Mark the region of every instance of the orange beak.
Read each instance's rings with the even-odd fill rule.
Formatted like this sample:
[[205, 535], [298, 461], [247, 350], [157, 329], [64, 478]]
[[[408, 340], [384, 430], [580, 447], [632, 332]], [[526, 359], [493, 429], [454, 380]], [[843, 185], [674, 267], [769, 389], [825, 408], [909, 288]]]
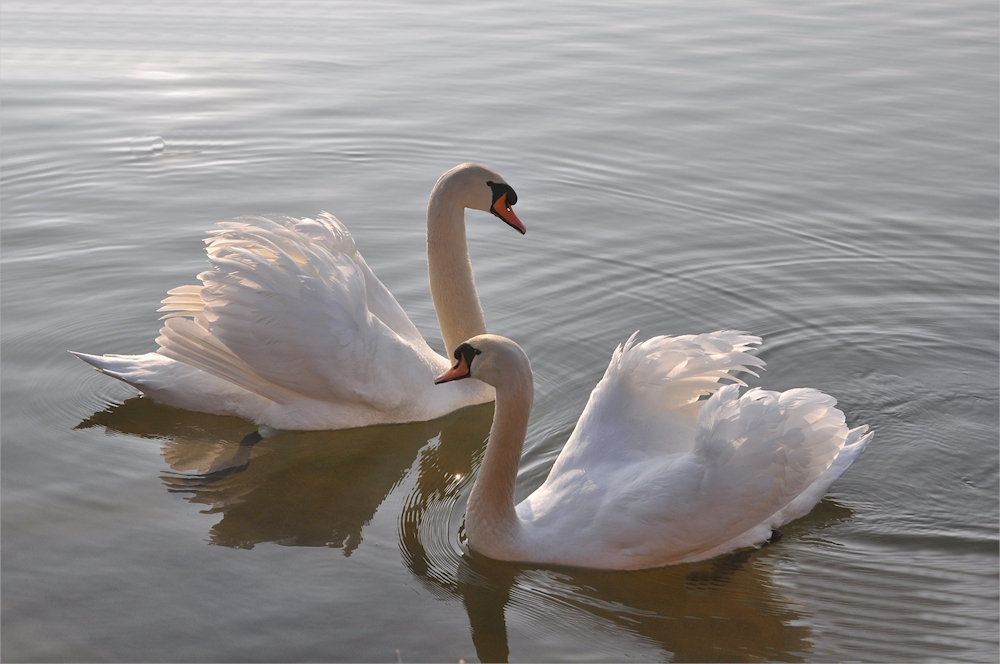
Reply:
[[503, 194], [497, 198], [492, 207], [493, 214], [494, 213], [509, 225], [519, 231], [522, 235], [526, 233], [526, 229], [513, 210], [507, 202], [507, 195]]
[[464, 357], [460, 357], [454, 367], [453, 367], [442, 374], [435, 379], [435, 384], [439, 384], [456, 380], [469, 377], [470, 371], [468, 366]]

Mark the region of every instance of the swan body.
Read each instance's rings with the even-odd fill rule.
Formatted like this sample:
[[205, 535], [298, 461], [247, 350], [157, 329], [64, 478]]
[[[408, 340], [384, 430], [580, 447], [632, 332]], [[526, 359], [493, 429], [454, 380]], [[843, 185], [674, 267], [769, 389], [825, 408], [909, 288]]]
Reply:
[[[450, 366], [448, 360], [432, 350], [390, 292], [367, 266], [348, 230], [332, 215], [323, 212], [314, 219], [247, 217], [219, 224], [206, 241], [210, 268], [197, 276], [201, 283], [173, 289], [163, 301], [164, 324], [157, 339], [158, 351], [142, 355], [76, 355], [102, 372], [130, 384], [157, 401], [189, 410], [241, 417], [272, 428], [295, 430], [334, 429], [434, 419], [464, 406], [492, 401], [494, 388], [475, 380], [445, 391], [426, 389], [433, 377]], [[497, 173], [476, 164], [461, 164], [443, 175], [432, 190], [427, 211], [428, 261], [431, 290], [448, 353], [465, 337], [487, 332], [466, 247], [464, 208], [489, 211], [523, 233], [525, 229], [511, 208], [517, 196]]]
[[531, 367], [526, 355], [513, 341], [493, 335], [478, 335], [456, 349], [457, 364], [436, 380], [441, 383], [472, 376], [496, 388], [496, 411], [486, 451], [468, 502], [465, 527], [469, 546], [495, 559], [605, 569], [634, 570], [707, 559], [739, 548], [762, 545], [779, 526], [808, 513], [866, 446], [871, 437], [866, 426], [850, 429], [832, 397], [812, 389], [793, 389], [781, 393], [754, 388], [740, 394], [741, 381], [730, 373], [762, 367], [763, 361], [748, 353], [761, 339], [740, 332], [724, 331], [676, 337], [659, 336], [637, 344], [634, 335], [616, 351], [543, 485], [515, 506], [514, 487], [533, 396]]

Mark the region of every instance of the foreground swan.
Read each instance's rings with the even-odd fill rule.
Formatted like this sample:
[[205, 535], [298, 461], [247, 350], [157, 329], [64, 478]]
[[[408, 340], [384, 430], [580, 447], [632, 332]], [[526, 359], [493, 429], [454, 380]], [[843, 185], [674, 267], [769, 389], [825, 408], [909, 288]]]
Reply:
[[812, 389], [795, 389], [780, 393], [753, 388], [740, 396], [738, 384], [721, 384], [720, 378], [744, 384], [729, 374], [765, 364], [747, 351], [761, 339], [732, 330], [692, 336], [656, 337], [637, 344], [634, 335], [617, 350], [543, 485], [514, 507], [515, 481], [533, 398], [532, 373], [528, 359], [517, 343], [494, 335], [475, 336], [455, 350], [456, 365], [436, 379], [439, 384], [471, 376], [496, 387], [496, 410], [483, 461], [469, 498], [465, 525], [469, 546], [487, 556], [503, 560], [627, 570], [698, 561], [736, 549], [765, 543], [777, 526], [807, 514], [860, 453], [871, 438], [866, 426], [849, 429], [833, 398]]
[[[433, 419], [467, 405], [492, 401], [494, 389], [475, 380], [444, 390], [426, 389], [433, 378], [451, 364], [432, 350], [391, 294], [367, 266], [346, 227], [326, 212], [314, 219], [248, 217], [225, 223], [206, 240], [211, 269], [197, 275], [202, 284], [172, 289], [160, 310], [167, 312], [156, 352], [143, 355], [76, 355], [104, 373], [132, 385], [159, 402], [190, 410], [241, 417], [270, 427], [294, 430], [335, 429]], [[475, 164], [462, 164], [445, 173], [432, 189], [427, 210], [427, 245], [430, 288], [448, 354], [465, 338], [487, 332], [467, 250], [463, 209], [488, 210], [523, 234], [526, 230], [511, 208], [517, 195], [496, 172]]]

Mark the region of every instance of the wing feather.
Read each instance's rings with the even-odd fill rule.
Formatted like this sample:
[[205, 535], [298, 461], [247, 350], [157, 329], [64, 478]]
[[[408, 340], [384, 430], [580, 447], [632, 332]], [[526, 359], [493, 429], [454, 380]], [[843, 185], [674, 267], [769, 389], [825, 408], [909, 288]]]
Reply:
[[204, 319], [172, 318], [165, 323], [157, 340], [159, 347], [157, 353], [199, 368], [279, 403], [286, 403], [296, 398], [297, 394], [266, 381], [253, 371], [250, 367], [215, 338], [205, 324]]
[[268, 397], [266, 391], [286, 398], [290, 393], [326, 401], [359, 402], [381, 409], [395, 408], [408, 397], [404, 381], [415, 372], [430, 371], [420, 353], [431, 352], [399, 305], [364, 262], [346, 228], [326, 212], [317, 219], [246, 217], [219, 224], [206, 241], [211, 268], [198, 275], [202, 285], [173, 289], [160, 310], [169, 312], [159, 340], [161, 353], [203, 369]]
[[[849, 430], [832, 397], [808, 388], [779, 393], [753, 388], [740, 396], [738, 384], [724, 386], [703, 404], [698, 420], [693, 451], [666, 455], [640, 462], [605, 466], [604, 491], [594, 498], [593, 521], [612, 520], [616, 526], [601, 533], [602, 545], [638, 560], [653, 560], [667, 556], [673, 563], [700, 559], [743, 546], [758, 545], [770, 536], [771, 529], [810, 510], [868, 440], [864, 437], [842, 464], [837, 461], [847, 442], [855, 443], [863, 432]], [[557, 477], [554, 488], [561, 488]]]
[[[754, 388], [740, 395], [738, 385], [724, 386], [703, 405], [698, 419], [695, 446], [691, 454], [683, 455], [684, 473], [669, 464], [649, 470], [650, 476], [659, 475], [655, 484], [662, 488], [634, 505], [630, 512], [634, 531], [628, 536], [642, 543], [640, 530], [666, 518], [685, 527], [669, 531], [677, 544], [691, 543], [684, 555], [692, 559], [712, 554], [713, 546], [721, 551], [762, 543], [774, 528], [810, 509], [856, 455], [854, 451], [831, 478], [829, 471], [848, 441], [855, 442], [864, 431], [847, 429], [843, 413], [835, 407], [836, 399], [812, 389], [795, 389], [781, 393]], [[697, 477], [697, 483], [684, 488], [684, 481]], [[805, 494], [813, 501], [796, 500]]]
[[553, 471], [563, 464], [567, 467], [589, 467], [609, 459], [619, 464], [690, 450], [694, 444], [694, 427], [704, 396], [712, 394], [728, 382], [745, 385], [734, 373], [741, 371], [756, 375], [753, 370], [764, 366], [764, 362], [748, 352], [762, 341], [758, 337], [735, 331], [720, 331], [698, 335], [658, 336], [637, 344], [636, 333], [616, 349], [604, 376], [591, 393], [590, 398]]
[[761, 339], [740, 332], [725, 331], [696, 336], [658, 337], [636, 344], [634, 335], [615, 352], [603, 379], [594, 389], [580, 419], [543, 485], [518, 505], [518, 513], [530, 526], [527, 531], [539, 547], [552, 549], [554, 560], [567, 560], [558, 542], [586, 542], [569, 556], [584, 567], [603, 563], [601, 552], [614, 552], [621, 566], [628, 569], [704, 559], [736, 548], [760, 544], [770, 536], [771, 529], [808, 512], [857, 456], [872, 437], [863, 427], [849, 430], [834, 398], [812, 389], [795, 389], [780, 393], [753, 388], [740, 395], [742, 383], [732, 372], [751, 372], [765, 363], [748, 353]]
[[160, 320], [176, 317], [194, 317], [204, 311], [205, 303], [201, 296], [202, 285], [185, 285], [168, 291], [168, 297], [161, 301], [162, 306], [157, 311], [167, 313], [160, 317]]

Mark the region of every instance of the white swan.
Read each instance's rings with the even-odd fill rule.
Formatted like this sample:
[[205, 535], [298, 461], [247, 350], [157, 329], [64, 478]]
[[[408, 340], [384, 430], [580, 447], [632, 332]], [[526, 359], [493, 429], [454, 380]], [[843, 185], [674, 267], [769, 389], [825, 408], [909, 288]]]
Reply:
[[456, 365], [435, 380], [441, 383], [472, 376], [496, 388], [496, 410], [483, 461], [469, 497], [465, 526], [469, 546], [495, 559], [607, 569], [631, 570], [702, 560], [739, 548], [760, 545], [782, 524], [807, 514], [866, 446], [871, 437], [866, 426], [849, 429], [833, 398], [813, 389], [795, 389], [780, 393], [755, 388], [739, 395], [741, 381], [729, 374], [765, 364], [747, 351], [761, 339], [732, 330], [692, 336], [656, 337], [637, 344], [634, 335], [615, 351], [603, 379], [597, 384], [574, 430], [542, 486], [515, 506], [514, 487], [533, 397], [532, 374], [528, 359], [517, 343], [494, 335], [478, 335], [455, 349]]
[[[159, 402], [190, 410], [241, 417], [272, 428], [295, 430], [337, 429], [432, 419], [467, 405], [492, 401], [494, 389], [475, 380], [446, 391], [427, 389], [434, 377], [451, 363], [430, 348], [395, 299], [368, 267], [345, 226], [325, 212], [314, 219], [248, 217], [221, 224], [206, 241], [211, 269], [197, 275], [202, 284], [174, 288], [163, 302], [166, 321], [157, 339], [158, 351], [142, 355], [76, 355], [104, 373], [132, 385]], [[427, 212], [427, 247], [430, 288], [448, 354], [465, 338], [487, 332], [467, 250], [463, 209], [488, 210], [523, 234], [525, 229], [511, 207], [517, 200], [514, 190], [496, 173], [478, 164], [462, 164], [442, 175], [431, 192]]]

